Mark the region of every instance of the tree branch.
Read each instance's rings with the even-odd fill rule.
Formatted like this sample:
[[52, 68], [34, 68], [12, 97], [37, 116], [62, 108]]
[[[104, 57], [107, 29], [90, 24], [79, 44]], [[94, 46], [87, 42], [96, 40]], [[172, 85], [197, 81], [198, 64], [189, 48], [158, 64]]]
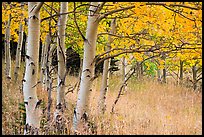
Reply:
[[109, 15], [110, 15], [114, 13], [115, 13], [126, 10], [130, 9], [135, 8], [135, 5], [133, 5], [128, 7], [127, 7], [113, 10], [103, 14], [103, 15], [100, 16], [98, 20], [100, 21], [101, 20]]
[[174, 4], [167, 5], [166, 3], [158, 3], [152, 2], [150, 3], [146, 3], [146, 5], [159, 5], [163, 6], [176, 7], [181, 7], [190, 9], [195, 10], [202, 10], [202, 7], [199, 8], [195, 7], [191, 7], [186, 5]]
[[74, 21], [78, 31], [81, 36], [84, 42], [86, 40], [85, 36], [83, 34], [80, 29], [76, 20], [76, 6], [74, 1]]
[[37, 6], [35, 7], [33, 11], [34, 13], [39, 12], [39, 11], [43, 5], [45, 3], [43, 2], [38, 2]]
[[187, 17], [179, 12], [172, 9], [164, 5], [162, 6], [165, 7], [167, 9], [179, 14], [180, 15], [187, 19], [192, 20], [190, 21], [195, 21], [195, 19], [190, 19], [192, 18]]

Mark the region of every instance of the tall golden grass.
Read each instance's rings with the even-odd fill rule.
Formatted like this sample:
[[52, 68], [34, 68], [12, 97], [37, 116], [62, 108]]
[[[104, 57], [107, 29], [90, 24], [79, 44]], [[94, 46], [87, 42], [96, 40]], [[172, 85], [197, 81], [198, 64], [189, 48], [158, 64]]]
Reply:
[[[120, 85], [120, 78], [113, 75], [110, 78], [109, 90], [106, 99], [107, 109], [104, 115], [98, 115], [97, 105], [98, 101], [101, 82], [101, 77], [98, 77], [94, 82], [92, 86], [93, 90], [90, 95], [89, 102], [90, 102], [89, 119], [97, 128], [97, 134], [115, 135], [118, 134], [139, 134], [143, 135], [152, 134], [162, 134], [167, 135], [173, 134], [184, 135], [188, 135], [202, 134], [202, 93], [194, 92], [193, 90], [171, 84], [161, 84], [154, 80], [146, 79], [139, 81], [132, 79], [128, 82], [128, 89], [126, 93], [121, 96], [115, 108], [115, 113], [111, 115], [111, 108], [115, 99], [116, 99]], [[6, 77], [3, 70], [2, 72], [2, 134], [23, 134], [23, 118], [21, 118], [24, 111], [19, 108], [19, 103], [23, 103], [23, 94], [21, 89], [23, 74], [23, 67], [21, 67], [19, 75], [19, 80], [15, 83], [11, 80], [11, 87], [9, 91], [6, 87]], [[77, 92], [76, 89], [73, 93], [69, 92], [66, 96], [67, 108], [64, 114], [68, 121], [67, 126], [68, 130], [65, 134], [73, 134], [71, 129], [72, 125], [73, 110], [76, 104], [77, 96]], [[50, 126], [50, 130], [48, 134], [57, 134], [51, 126], [46, 123], [46, 113], [42, 116], [42, 120], [41, 134], [45, 134], [44, 128]], [[42, 107], [47, 107], [47, 93], [38, 86], [38, 98], [43, 100], [44, 104]], [[69, 75], [66, 80], [66, 85], [73, 85], [77, 82], [78, 78]], [[56, 98], [56, 89], [53, 89], [52, 98], [53, 98], [53, 102], [51, 110], [53, 118], [53, 113], [55, 110]], [[91, 134], [79, 130], [80, 134]], [[4, 63], [2, 68], [4, 71]], [[12, 64], [14, 66], [13, 61]]]

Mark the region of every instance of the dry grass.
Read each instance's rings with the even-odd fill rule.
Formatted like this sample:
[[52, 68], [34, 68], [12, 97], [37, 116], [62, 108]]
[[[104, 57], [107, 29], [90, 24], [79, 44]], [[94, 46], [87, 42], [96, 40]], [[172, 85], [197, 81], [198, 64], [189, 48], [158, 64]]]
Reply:
[[[202, 93], [193, 92], [192, 90], [170, 84], [161, 84], [151, 80], [137, 81], [132, 78], [128, 85], [128, 90], [119, 100], [116, 106], [114, 114], [110, 114], [112, 105], [117, 95], [119, 89], [120, 79], [115, 76], [111, 76], [110, 81], [109, 91], [107, 94], [107, 98], [106, 102], [107, 106], [107, 111], [103, 116], [99, 116], [97, 112], [97, 105], [101, 82], [101, 77], [96, 79], [93, 84], [93, 90], [91, 93], [89, 101], [90, 103], [90, 121], [94, 122], [97, 127], [97, 134], [162, 134], [177, 134], [181, 135], [192, 134], [190, 135], [198, 134], [202, 134]], [[23, 103], [23, 96], [20, 90], [22, 75], [20, 72], [20, 79], [16, 84], [12, 81], [10, 91], [6, 87], [6, 80], [3, 70], [2, 74], [3, 78], [2, 79], [2, 134], [23, 134], [23, 124], [17, 122], [23, 122], [22, 118], [19, 117], [23, 112], [19, 108], [19, 103]], [[75, 89], [74, 93], [68, 93], [66, 96], [66, 100], [68, 106], [64, 116], [69, 120], [68, 127], [70, 131], [66, 132], [69, 134], [73, 134], [71, 132], [73, 109], [76, 103], [77, 93]], [[47, 93], [38, 87], [38, 95], [46, 104], [47, 100]], [[74, 85], [77, 80], [77, 78], [69, 76], [67, 79], [67, 83]], [[53, 92], [52, 96], [54, 100], [51, 110], [53, 113], [54, 111], [56, 99], [55, 100], [56, 92]], [[49, 134], [56, 134], [52, 130]], [[21, 72], [24, 70], [21, 67]], [[42, 121], [45, 120], [45, 115]]]

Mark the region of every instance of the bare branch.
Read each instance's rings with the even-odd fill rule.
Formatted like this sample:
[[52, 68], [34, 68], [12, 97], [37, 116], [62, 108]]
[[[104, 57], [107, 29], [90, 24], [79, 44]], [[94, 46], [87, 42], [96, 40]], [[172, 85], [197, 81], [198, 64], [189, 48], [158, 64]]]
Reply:
[[76, 6], [74, 1], [74, 21], [76, 25], [78, 31], [84, 41], [86, 40], [85, 36], [83, 35], [80, 29], [76, 20], [76, 11], [75, 13], [76, 10]]
[[192, 20], [190, 21], [195, 21], [195, 19], [190, 19], [192, 18], [187, 17], [179, 12], [172, 9], [164, 5], [162, 6], [165, 7], [167, 9], [179, 14], [180, 15], [187, 19]]
[[190, 9], [195, 10], [202, 10], [202, 7], [196, 8], [198, 7], [193, 7], [185, 5], [177, 4], [171, 4], [167, 5], [166, 3], [158, 3], [153, 2], [149, 3], [146, 3], [146, 5], [159, 5], [163, 6], [176, 7], [181, 7]]
[[130, 9], [135, 8], [135, 5], [133, 5], [128, 7], [127, 7], [113, 10], [103, 14], [103, 15], [100, 16], [98, 20], [100, 21], [101, 20], [109, 15], [110, 15], [114, 13], [115, 13], [126, 10]]
[[78, 13], [80, 12], [69, 11], [71, 12], [59, 13], [55, 14], [51, 16], [43, 18], [41, 21], [42, 22], [50, 18], [56, 17], [57, 16], [69, 14], [74, 13]]
[[41, 22], [44, 21], [44, 20], [52, 18], [55, 22], [55, 23], [59, 22], [57, 20], [53, 18], [52, 14], [44, 7], [43, 7], [45, 10], [50, 16], [50, 18], [46, 18], [46, 19], [45, 18], [41, 20]]
[[41, 8], [43, 6], [44, 2], [38, 2], [37, 6], [35, 7], [33, 11], [34, 13], [38, 12]]
[[97, 11], [97, 13], [99, 13], [105, 4], [107, 2], [102, 2], [99, 7]]

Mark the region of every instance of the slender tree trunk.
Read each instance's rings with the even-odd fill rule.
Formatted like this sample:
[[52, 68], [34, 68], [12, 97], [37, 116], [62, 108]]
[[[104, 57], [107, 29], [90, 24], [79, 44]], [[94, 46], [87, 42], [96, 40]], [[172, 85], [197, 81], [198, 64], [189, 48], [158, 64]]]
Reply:
[[161, 82], [162, 78], [161, 77], [161, 71], [158, 67], [157, 72], [157, 81], [160, 82]]
[[193, 79], [193, 89], [196, 90], [197, 88], [197, 67], [195, 65], [192, 67]]
[[144, 74], [144, 72], [143, 63], [140, 63], [140, 79], [142, 79]]
[[23, 82], [23, 88], [24, 100], [26, 111], [26, 122], [24, 134], [38, 134], [39, 129], [40, 125], [40, 120], [41, 110], [39, 107], [41, 100], [38, 100], [36, 90], [37, 92], [37, 86], [36, 88], [38, 73], [38, 60], [39, 52], [40, 32], [40, 13], [39, 11], [43, 3], [41, 2], [28, 2], [28, 29], [28, 42], [26, 56], [26, 67], [25, 74]]
[[49, 82], [46, 82], [50, 80], [47, 79], [47, 72], [46, 68], [47, 70], [48, 55], [48, 48], [50, 44], [51, 41], [50, 34], [47, 34], [46, 39], [46, 41], [44, 45], [43, 52], [43, 63], [41, 68], [42, 74], [42, 78], [43, 76], [42, 80], [44, 91], [47, 90], [48, 85], [49, 87]]
[[51, 68], [52, 53], [54, 49], [54, 46], [56, 45], [52, 44], [51, 43], [50, 35], [47, 36], [49, 41], [46, 42], [49, 42], [48, 49], [47, 53], [48, 51], [46, 66], [46, 70], [45, 68], [46, 74], [46, 84], [48, 95], [48, 99], [47, 112], [47, 116], [48, 122], [51, 118], [50, 115], [51, 113], [51, 109], [52, 99], [51, 97], [53, 79], [52, 81], [52, 75], [50, 71], [51, 71], [52, 67]]
[[163, 82], [166, 83], [166, 69], [164, 67], [163, 72]]
[[127, 61], [124, 55], [122, 58], [122, 82], [124, 85], [124, 89], [123, 87], [124, 93], [127, 92], [127, 82], [125, 82], [126, 80], [127, 66]]
[[86, 34], [86, 38], [84, 41], [84, 47], [83, 66], [81, 78], [80, 87], [78, 95], [77, 103], [74, 115], [73, 123], [73, 127], [74, 131], [77, 131], [78, 125], [82, 122], [81, 119], [85, 119], [87, 110], [88, 112], [88, 107], [89, 101], [88, 103], [90, 91], [92, 90], [91, 87], [94, 75], [94, 69], [95, 65], [94, 61], [96, 49], [97, 31], [99, 22], [97, 19], [99, 15], [97, 17], [97, 7], [99, 4], [99, 2], [91, 2], [91, 4], [89, 10], [89, 14], [88, 18]]
[[179, 84], [180, 83], [181, 86], [183, 82], [183, 62], [184, 61], [180, 60], [180, 78], [179, 76], [180, 80]]
[[9, 16], [8, 24], [7, 22], [6, 35], [6, 56], [7, 54], [6, 59], [6, 72], [7, 80], [10, 81], [11, 77], [11, 62], [10, 47], [10, 32], [11, 18], [11, 13]]
[[14, 73], [15, 81], [17, 81], [18, 77], [18, 72], [20, 67], [21, 59], [21, 52], [23, 40], [23, 26], [24, 25], [20, 24], [19, 33], [18, 48], [17, 46], [16, 60], [15, 69]]
[[[7, 57], [7, 32], [6, 34], [7, 30], [7, 27], [5, 29], [5, 34], [4, 41], [5, 39], [4, 44], [4, 49], [5, 59], [5, 63], [4, 61], [5, 65], [5, 73], [6, 75], [6, 71]], [[8, 24], [6, 20], [5, 26], [7, 26], [7, 25]]]
[[[23, 41], [23, 25], [24, 24], [20, 23], [19, 30], [19, 36], [17, 48], [16, 55], [16, 61], [14, 73], [15, 81], [17, 81], [18, 77], [18, 72], [20, 67], [21, 59], [21, 53]], [[21, 18], [20, 22], [24, 21], [23, 20], [23, 14], [21, 14], [21, 15], [20, 19]], [[21, 8], [23, 11], [23, 3], [21, 3]]]
[[77, 93], [79, 91], [80, 85], [81, 79], [80, 81], [81, 77], [83, 64], [83, 60], [84, 59], [80, 58], [80, 66], [78, 79], [79, 81], [77, 88]]
[[44, 65], [43, 67], [44, 63], [44, 55], [45, 45], [43, 42], [42, 47], [41, 57], [40, 64], [41, 70], [40, 75], [41, 87], [43, 87], [44, 83], [43, 82], [44, 74], [43, 76], [44, 72]]
[[136, 69], [137, 67], [136, 71], [136, 75], [137, 79], [139, 79], [140, 71], [140, 64], [137, 60], [136, 65]]
[[[60, 15], [58, 23], [58, 44], [57, 48], [58, 64], [58, 78], [57, 95], [57, 102], [56, 113], [55, 117], [57, 116], [59, 111], [63, 112], [63, 108], [65, 104], [64, 99], [65, 81], [65, 72], [66, 68], [65, 63], [65, 33], [67, 18], [67, 14], [63, 15]], [[68, 2], [61, 2], [60, 9], [60, 13], [64, 13], [68, 12]]]
[[[110, 63], [111, 59], [108, 59], [104, 61], [103, 68], [102, 84], [102, 86], [101, 87], [99, 101], [98, 105], [99, 109], [99, 113], [104, 113], [106, 108], [105, 102], [106, 96], [107, 90], [108, 92], [109, 73]], [[110, 34], [114, 34], [115, 33], [116, 25], [116, 19], [112, 19], [111, 24], [111, 29]], [[108, 42], [106, 50], [107, 51], [111, 50], [111, 44], [113, 40], [111, 36], [109, 34], [108, 41]]]

